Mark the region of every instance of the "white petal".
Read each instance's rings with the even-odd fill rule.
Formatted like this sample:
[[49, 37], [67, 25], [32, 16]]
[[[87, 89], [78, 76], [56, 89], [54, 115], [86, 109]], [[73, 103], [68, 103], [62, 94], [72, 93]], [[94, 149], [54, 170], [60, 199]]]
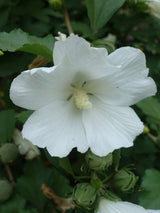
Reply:
[[109, 63], [107, 50], [104, 48], [98, 48], [90, 47], [90, 45], [86, 40], [75, 35], [69, 37], [64, 41], [57, 41], [55, 44], [53, 58], [54, 56], [54, 61], [55, 65], [60, 64], [64, 58], [68, 60], [74, 70], [81, 75], [85, 76], [85, 80], [99, 78], [107, 74], [107, 72], [111, 70], [112, 69], [116, 69], [116, 66], [114, 66]]
[[56, 66], [49, 68], [37, 68], [30, 70], [25, 71], [23, 72], [17, 77], [13, 80], [10, 91], [10, 97], [11, 99], [15, 104], [24, 108], [36, 110], [50, 103], [54, 100], [57, 99], [61, 99], [66, 100], [67, 98], [70, 94], [70, 85], [72, 82], [72, 78], [73, 80], [74, 73], [70, 72], [68, 74], [68, 68], [66, 63], [66, 66], [60, 65], [61, 66]]
[[107, 103], [125, 106], [134, 104], [139, 101], [145, 98], [150, 96], [155, 95], [156, 91], [157, 91], [155, 83], [152, 78], [147, 77], [148, 73], [148, 69], [146, 68], [146, 64], [145, 57], [142, 51], [138, 49], [130, 47], [123, 47], [118, 49], [112, 53], [108, 57], [112, 64], [119, 67], [119, 71], [114, 71], [102, 79], [98, 79], [92, 82], [87, 82], [88, 87], [91, 93], [99, 96], [102, 100], [107, 102]]
[[160, 213], [160, 210], [148, 210], [147, 208], [147, 212], [150, 213]]
[[84, 39], [80, 37], [76, 36], [78, 35], [74, 35], [69, 37], [64, 41], [56, 41], [55, 44], [53, 52], [53, 57], [54, 63], [55, 65], [60, 64], [63, 59], [63, 58], [67, 57], [67, 58], [76, 56], [76, 61], [79, 60], [79, 55], [84, 55], [82, 54], [88, 50], [90, 46], [88, 42]]
[[143, 125], [142, 123], [134, 111], [129, 107], [118, 107], [105, 104], [91, 95], [90, 100], [92, 104], [92, 109], [83, 111], [83, 122], [85, 127], [87, 139], [92, 152], [99, 156], [104, 156], [118, 148], [124, 147], [128, 147], [133, 145], [133, 141], [137, 135], [143, 132]]
[[146, 210], [142, 207], [138, 205], [132, 203], [121, 201], [115, 202], [105, 199], [104, 199], [100, 201], [99, 207], [97, 213], [146, 213]]
[[157, 91], [155, 83], [152, 78], [148, 77], [143, 78], [145, 77], [139, 78], [137, 75], [137, 79], [133, 80], [130, 77], [128, 80], [123, 76], [119, 77], [115, 77], [120, 73], [116, 73], [112, 75], [114, 76], [109, 76], [98, 79], [87, 81], [87, 83], [85, 87], [88, 92], [93, 94], [108, 104], [120, 106], [127, 106], [132, 105], [145, 98], [151, 96], [155, 95], [156, 91]]
[[70, 151], [76, 146], [79, 152], [85, 152], [88, 148], [85, 134], [81, 116], [81, 111], [77, 109], [72, 102], [72, 100], [69, 101], [56, 101], [38, 110], [32, 114], [25, 124], [22, 132], [23, 136], [32, 142], [33, 144], [43, 148], [47, 147], [48, 152], [53, 156], [64, 157], [69, 154]]
[[146, 76], [148, 75], [148, 71], [146, 68], [146, 61], [144, 53], [139, 49], [131, 47], [122, 47], [118, 49], [111, 53], [108, 57], [112, 64], [116, 65], [122, 68], [122, 70], [121, 72], [127, 73], [126, 76], [126, 77], [130, 75], [131, 76], [132, 74], [133, 78], [135, 74], [137, 77], [137, 74]]

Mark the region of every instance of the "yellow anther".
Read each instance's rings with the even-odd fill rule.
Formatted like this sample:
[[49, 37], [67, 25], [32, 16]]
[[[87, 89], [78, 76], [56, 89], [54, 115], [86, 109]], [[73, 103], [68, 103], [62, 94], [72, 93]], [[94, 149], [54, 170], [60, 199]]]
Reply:
[[80, 109], [90, 109], [92, 108], [92, 104], [89, 100], [87, 93], [83, 90], [81, 89], [76, 89], [74, 93], [74, 99], [76, 107]]

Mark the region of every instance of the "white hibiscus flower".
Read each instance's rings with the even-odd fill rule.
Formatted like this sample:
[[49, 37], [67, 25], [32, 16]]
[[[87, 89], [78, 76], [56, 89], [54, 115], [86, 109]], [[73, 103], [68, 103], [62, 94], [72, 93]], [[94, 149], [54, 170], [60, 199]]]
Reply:
[[105, 199], [102, 199], [99, 204], [98, 208], [97, 213], [160, 213], [160, 210], [149, 210], [145, 209], [142, 207], [138, 205], [128, 202], [120, 201], [116, 202]]
[[116, 149], [123, 147], [128, 147], [133, 145], [133, 139], [143, 131], [143, 124], [133, 110], [129, 106], [136, 103], [140, 100], [156, 93], [156, 86], [152, 78], [148, 77], [148, 70], [146, 66], [145, 56], [141, 50], [130, 47], [123, 47], [118, 49], [109, 55], [106, 49], [90, 47], [90, 44], [85, 40], [73, 34], [64, 41], [57, 41], [54, 48], [53, 55], [55, 66], [48, 68], [36, 68], [22, 72], [18, 77], [13, 80], [10, 92], [10, 97], [15, 104], [24, 108], [35, 110], [25, 124], [22, 132], [23, 136], [36, 145], [43, 148], [47, 147], [48, 152], [53, 156], [65, 157], [75, 146], [79, 152], [85, 153], [89, 147], [92, 152], [99, 156], [104, 156]]
[[160, 18], [160, 0], [147, 0], [147, 5], [148, 5], [150, 9], [150, 13], [154, 16], [158, 18]]

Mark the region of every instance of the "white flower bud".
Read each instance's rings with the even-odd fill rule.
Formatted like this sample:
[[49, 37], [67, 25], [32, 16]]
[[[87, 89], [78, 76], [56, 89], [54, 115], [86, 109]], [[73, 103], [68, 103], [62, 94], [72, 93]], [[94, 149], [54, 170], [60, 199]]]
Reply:
[[26, 160], [30, 160], [34, 158], [36, 156], [36, 152], [34, 150], [30, 150], [26, 155], [25, 158]]
[[21, 155], [23, 155], [27, 153], [29, 149], [29, 147], [27, 143], [21, 142], [23, 143], [19, 144], [18, 148]]
[[33, 147], [31, 148], [33, 149], [29, 149], [29, 150], [26, 154], [25, 159], [27, 160], [31, 160], [40, 154], [39, 149], [35, 146]]
[[58, 32], [58, 36], [54, 38], [57, 40], [60, 41], [65, 41], [67, 37], [66, 34], [64, 34], [60, 32]]
[[21, 132], [17, 129], [16, 128], [13, 135], [13, 139], [15, 143], [18, 147], [19, 152], [21, 155], [25, 155], [25, 159], [27, 160], [31, 160], [39, 155], [40, 153], [39, 149], [29, 141], [22, 137], [22, 136]]

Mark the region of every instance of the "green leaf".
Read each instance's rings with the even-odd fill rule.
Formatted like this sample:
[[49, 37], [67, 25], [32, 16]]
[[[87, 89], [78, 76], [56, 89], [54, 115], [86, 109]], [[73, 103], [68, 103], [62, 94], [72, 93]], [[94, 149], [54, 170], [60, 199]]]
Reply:
[[15, 118], [23, 123], [25, 123], [25, 122], [33, 112], [32, 110], [27, 110], [23, 111], [19, 113], [16, 114]]
[[94, 33], [95, 33], [106, 24], [115, 12], [122, 6], [125, 1], [126, 0], [86, 0], [86, 3], [88, 14], [93, 32]]
[[72, 192], [72, 187], [69, 186], [68, 181], [65, 177], [55, 170], [47, 168], [43, 165], [41, 161], [37, 160], [33, 160], [33, 161], [26, 163], [24, 170], [24, 175], [19, 178], [17, 182], [16, 187], [18, 191], [25, 199], [31, 203], [37, 208], [39, 212], [44, 212], [44, 209], [47, 213], [46, 206], [48, 202], [48, 201], [41, 191], [41, 186], [42, 184], [46, 184], [47, 186], [52, 188], [55, 193], [60, 196], [65, 197]]
[[65, 157], [63, 158], [59, 158], [59, 163], [60, 167], [62, 167], [65, 171], [73, 176], [74, 176], [73, 170], [72, 169], [71, 164], [68, 158], [69, 157]]
[[137, 137], [135, 141], [134, 142], [134, 146], [129, 148], [122, 148], [121, 151], [121, 159], [120, 163], [121, 167], [130, 167], [131, 165], [135, 165], [135, 171], [138, 176], [143, 177], [145, 172], [148, 168], [150, 168], [154, 167], [156, 156], [157, 151], [158, 153], [158, 149], [153, 142], [146, 134], [142, 134], [141, 136]]
[[154, 97], [150, 97], [146, 99], [145, 99], [142, 101], [138, 103], [137, 102], [137, 106], [141, 109], [144, 114], [148, 115], [157, 120], [157, 119], [160, 120], [160, 102]]
[[89, 24], [82, 22], [75, 21], [71, 22], [71, 24], [73, 28], [75, 33], [82, 34], [83, 36], [87, 36], [91, 34], [92, 32]]
[[24, 176], [21, 176], [18, 180], [16, 187], [18, 191], [24, 198], [32, 203], [39, 211], [43, 211], [46, 204], [47, 200], [43, 194], [41, 190], [41, 185], [45, 183], [47, 186], [48, 184], [50, 185], [52, 173], [52, 170], [45, 168], [42, 163], [36, 160], [27, 163], [24, 170]]
[[140, 205], [144, 206], [145, 208], [152, 209], [160, 209], [160, 198], [159, 194], [160, 190], [160, 171], [153, 169], [150, 169], [146, 170], [141, 186], [141, 187], [144, 191], [141, 195], [139, 199], [140, 201]]
[[18, 195], [13, 195], [12, 199], [8, 201], [3, 204], [0, 205], [0, 212], [3, 213], [38, 213], [35, 209], [27, 210], [26, 211], [25, 205], [26, 201], [21, 197]]
[[0, 143], [10, 142], [9, 141], [11, 140], [13, 132], [15, 125], [15, 114], [14, 110], [4, 110], [6, 111], [1, 111], [0, 114]]
[[54, 37], [51, 35], [49, 35], [43, 38], [35, 37], [37, 36], [32, 36], [27, 33], [23, 32], [21, 29], [17, 29], [10, 32], [11, 33], [1, 32], [0, 35], [0, 47], [2, 51], [8, 51], [13, 52], [18, 51], [22, 51], [34, 54], [43, 56], [51, 60], [52, 60], [52, 56], [54, 41]]
[[45, 148], [44, 152], [45, 150], [45, 154], [47, 158], [50, 162], [57, 170], [62, 172], [64, 170], [68, 173], [72, 175], [73, 177], [74, 175], [74, 173], [70, 162], [68, 158], [69, 157], [60, 158], [56, 157], [52, 157]]
[[57, 157], [52, 157], [47, 150], [48, 149], [44, 149], [44, 154], [45, 152], [46, 157], [48, 160], [54, 167], [55, 168], [59, 171], [60, 171], [59, 164], [59, 158]]
[[14, 73], [19, 73], [23, 71], [28, 69], [28, 66], [32, 61], [35, 57], [33, 55], [25, 53], [19, 52], [13, 54], [11, 53], [5, 53], [2, 57], [1, 55], [0, 66], [0, 77], [5, 77], [10, 75]]

